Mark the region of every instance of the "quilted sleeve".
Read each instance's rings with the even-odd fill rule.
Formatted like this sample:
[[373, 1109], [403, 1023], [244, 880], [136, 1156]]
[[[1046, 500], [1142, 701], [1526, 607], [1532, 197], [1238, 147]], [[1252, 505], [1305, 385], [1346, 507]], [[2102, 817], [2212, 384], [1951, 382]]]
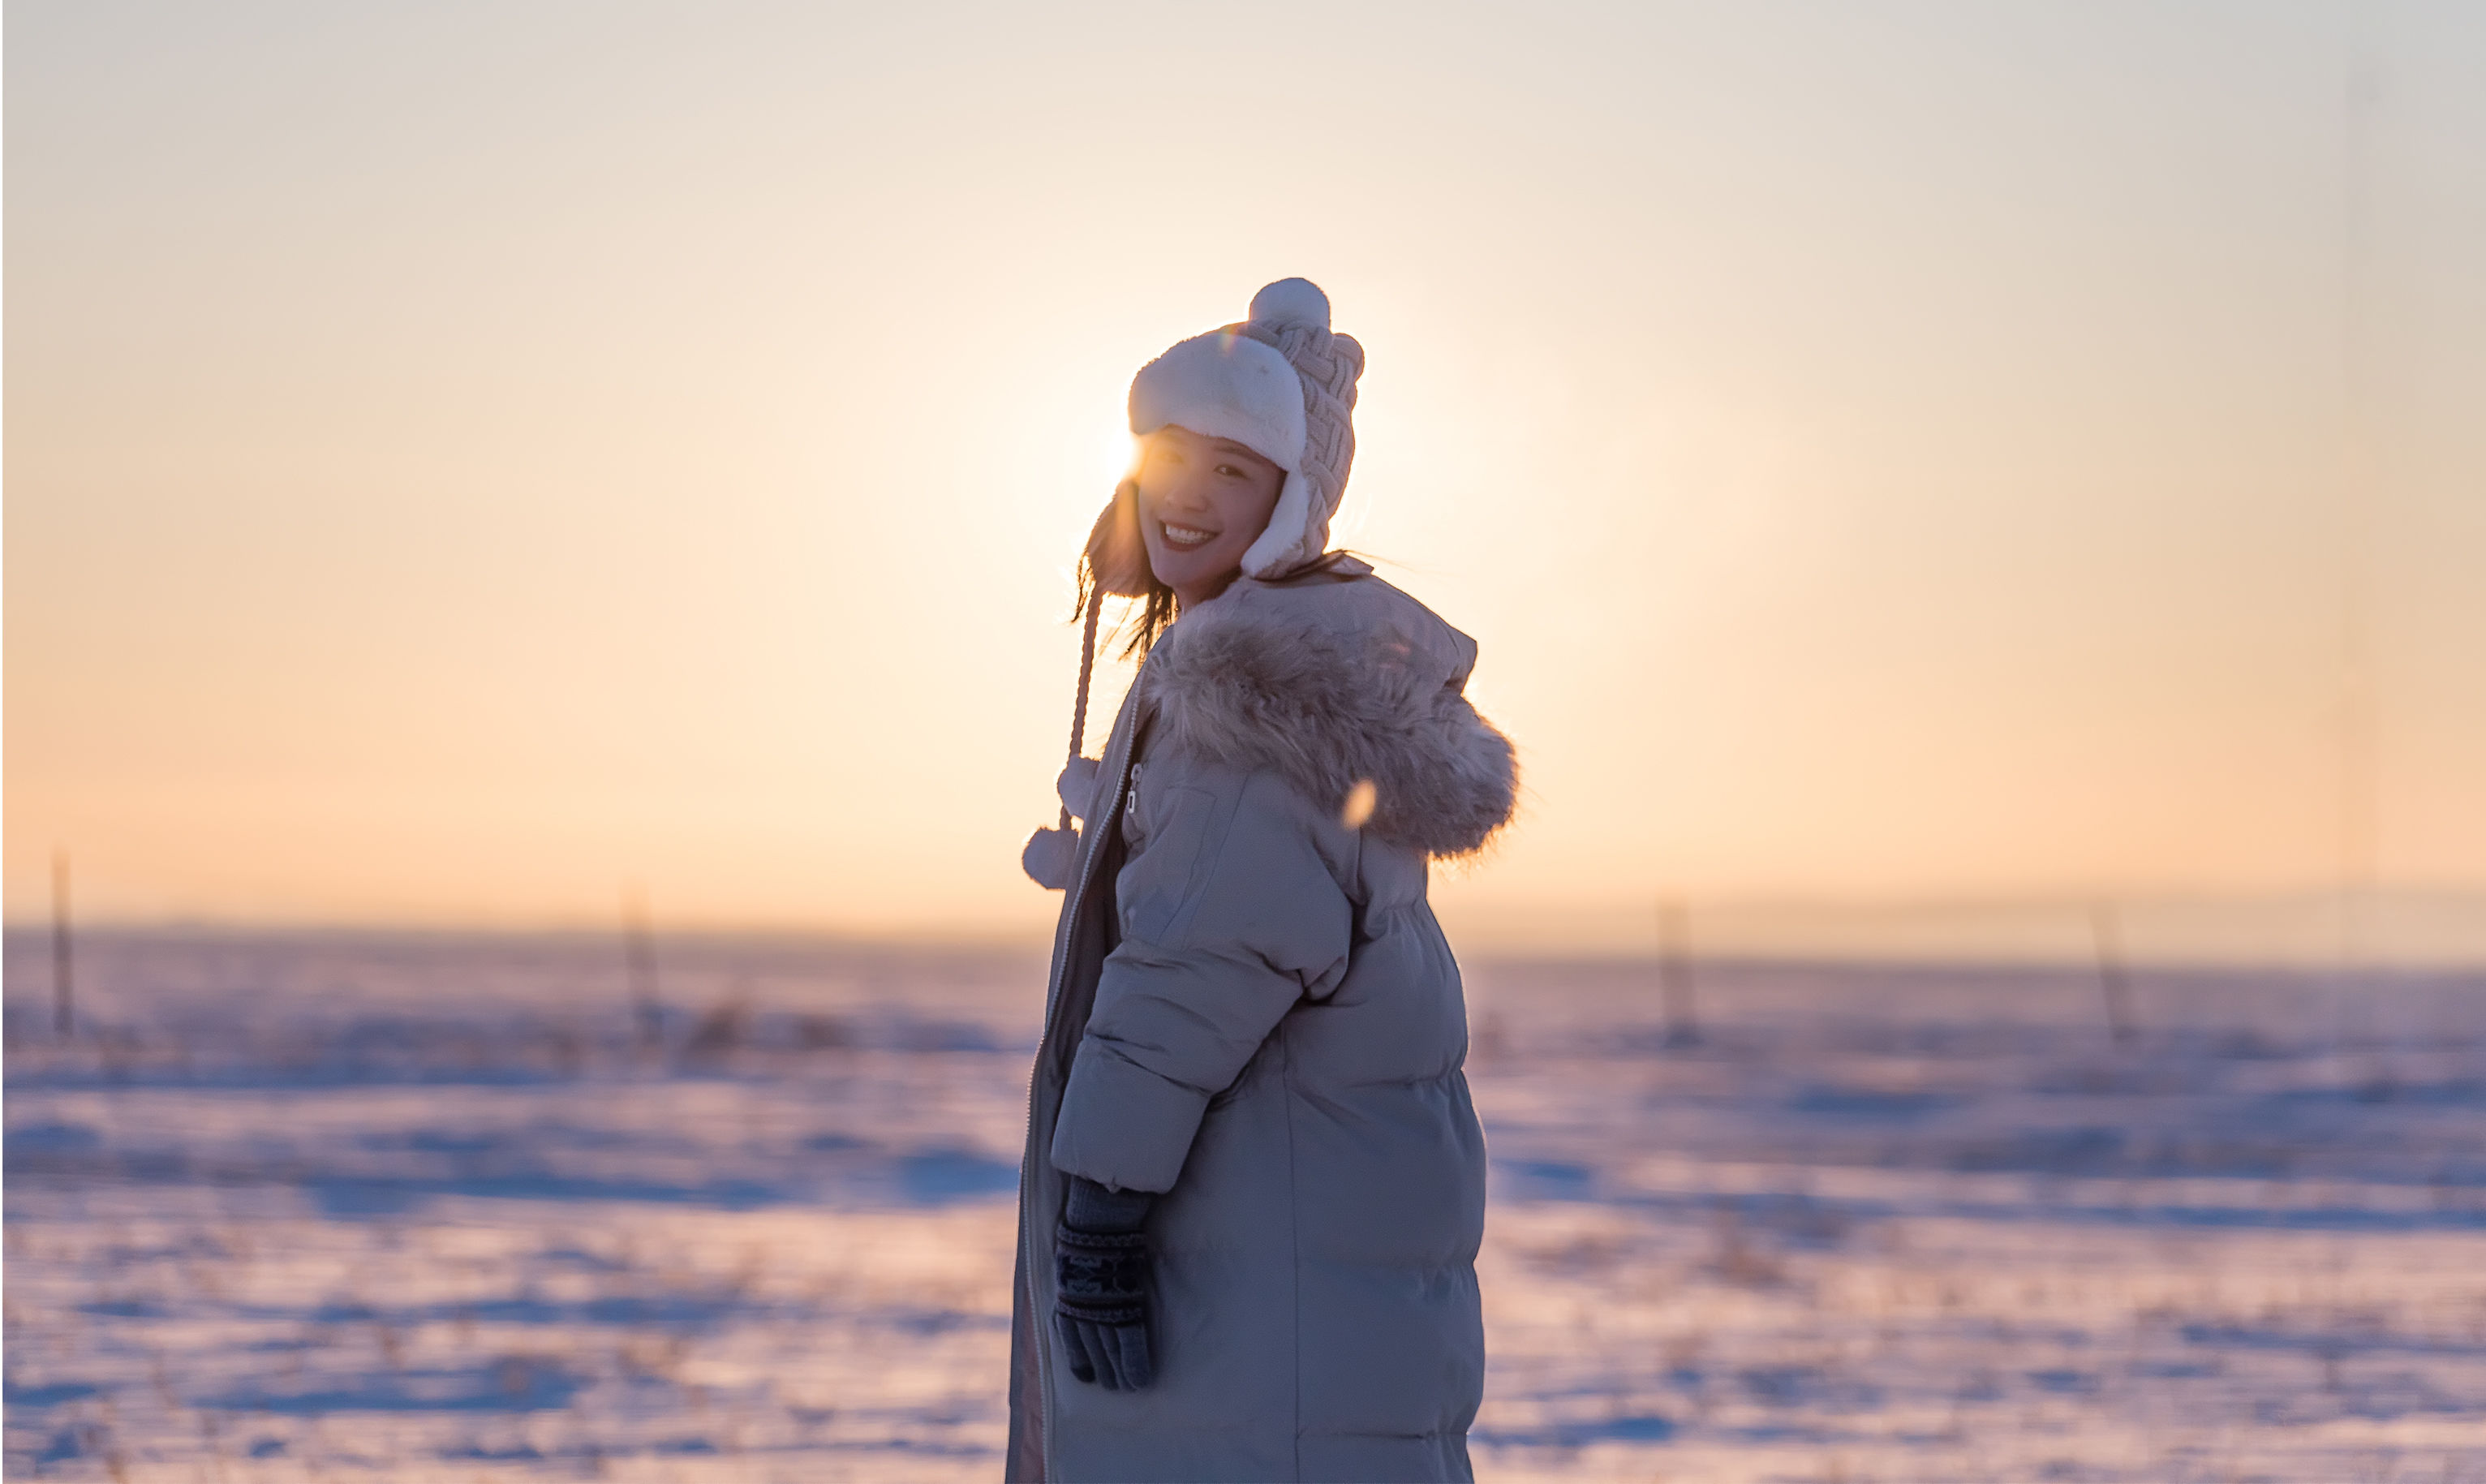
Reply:
[[1308, 803], [1275, 773], [1201, 766], [1184, 771], [1150, 801], [1156, 816], [1145, 845], [1117, 878], [1123, 940], [1104, 964], [1093, 1006], [1065, 1088], [1050, 1157], [1057, 1168], [1120, 1189], [1158, 1192], [1172, 1189], [1210, 1099], [1230, 1086], [1281, 1018], [1303, 998], [1328, 995], [1345, 974], [1352, 932], [1350, 901], [1314, 843], [1316, 818]]

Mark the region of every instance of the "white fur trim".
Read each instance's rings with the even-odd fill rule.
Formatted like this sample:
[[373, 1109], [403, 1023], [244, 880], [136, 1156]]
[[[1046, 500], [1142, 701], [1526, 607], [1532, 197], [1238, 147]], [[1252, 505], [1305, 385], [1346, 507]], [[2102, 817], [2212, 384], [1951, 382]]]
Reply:
[[1257, 578], [1278, 574], [1318, 553], [1303, 550], [1310, 536], [1310, 481], [1302, 473], [1288, 472], [1267, 526], [1242, 556], [1239, 566], [1245, 575]]
[[1150, 746], [1247, 772], [1275, 771], [1319, 811], [1338, 819], [1347, 802], [1367, 788], [1372, 809], [1364, 825], [1379, 838], [1433, 856], [1457, 857], [1481, 849], [1511, 816], [1518, 787], [1513, 746], [1463, 698], [1464, 659], [1451, 645], [1426, 642], [1423, 628], [1439, 629], [1459, 647], [1467, 643], [1399, 594], [1399, 615], [1364, 606], [1359, 620], [1341, 628], [1338, 599], [1358, 583], [1309, 590], [1239, 588], [1180, 617], [1152, 654], [1146, 668], [1148, 698], [1158, 710]]
[[1284, 355], [1273, 346], [1242, 336], [1214, 332], [1180, 342], [1142, 369], [1132, 385], [1129, 402], [1131, 433], [1143, 437], [1172, 424], [1209, 437], [1234, 439], [1291, 474], [1299, 469], [1307, 441], [1305, 397], [1302, 382]]

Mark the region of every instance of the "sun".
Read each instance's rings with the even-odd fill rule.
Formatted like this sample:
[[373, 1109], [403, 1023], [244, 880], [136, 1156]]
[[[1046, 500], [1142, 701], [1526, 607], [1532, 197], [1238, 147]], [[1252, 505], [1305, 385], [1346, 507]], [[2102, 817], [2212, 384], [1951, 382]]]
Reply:
[[1099, 438], [1096, 444], [1095, 472], [1099, 489], [1109, 492], [1133, 474], [1137, 463], [1138, 452], [1137, 440], [1124, 431], [1114, 429]]

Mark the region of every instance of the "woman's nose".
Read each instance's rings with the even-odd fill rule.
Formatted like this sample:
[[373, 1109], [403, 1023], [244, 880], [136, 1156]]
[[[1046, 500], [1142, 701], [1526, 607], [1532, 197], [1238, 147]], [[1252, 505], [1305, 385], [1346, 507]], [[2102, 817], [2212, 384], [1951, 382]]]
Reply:
[[1207, 509], [1209, 505], [1201, 481], [1194, 475], [1187, 472], [1168, 481], [1155, 502], [1162, 508], [1174, 508], [1186, 510], [1201, 511]]

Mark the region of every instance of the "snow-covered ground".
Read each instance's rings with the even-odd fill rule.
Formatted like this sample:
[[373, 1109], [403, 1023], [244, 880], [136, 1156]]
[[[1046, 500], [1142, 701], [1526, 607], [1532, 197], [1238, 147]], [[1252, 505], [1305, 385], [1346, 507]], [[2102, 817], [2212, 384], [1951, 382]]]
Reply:
[[[663, 945], [661, 1034], [643, 1044], [617, 946], [595, 941], [96, 937], [80, 943], [81, 1036], [53, 1041], [44, 941], [13, 935], [7, 958], [6, 1463], [10, 1476], [210, 1479], [506, 1473], [725, 1480], [998, 1476], [1015, 1171], [1042, 967], [1026, 956], [713, 942]], [[1475, 1451], [1491, 1478], [1703, 1480], [2486, 1480], [2486, 979], [2140, 974], [2138, 1044], [2110, 1045], [2092, 979], [2078, 973], [1701, 965], [1699, 1042], [1669, 1045], [1647, 968], [1474, 964], [1472, 1076], [1497, 1164], [1483, 1273], [1493, 1369]]]

